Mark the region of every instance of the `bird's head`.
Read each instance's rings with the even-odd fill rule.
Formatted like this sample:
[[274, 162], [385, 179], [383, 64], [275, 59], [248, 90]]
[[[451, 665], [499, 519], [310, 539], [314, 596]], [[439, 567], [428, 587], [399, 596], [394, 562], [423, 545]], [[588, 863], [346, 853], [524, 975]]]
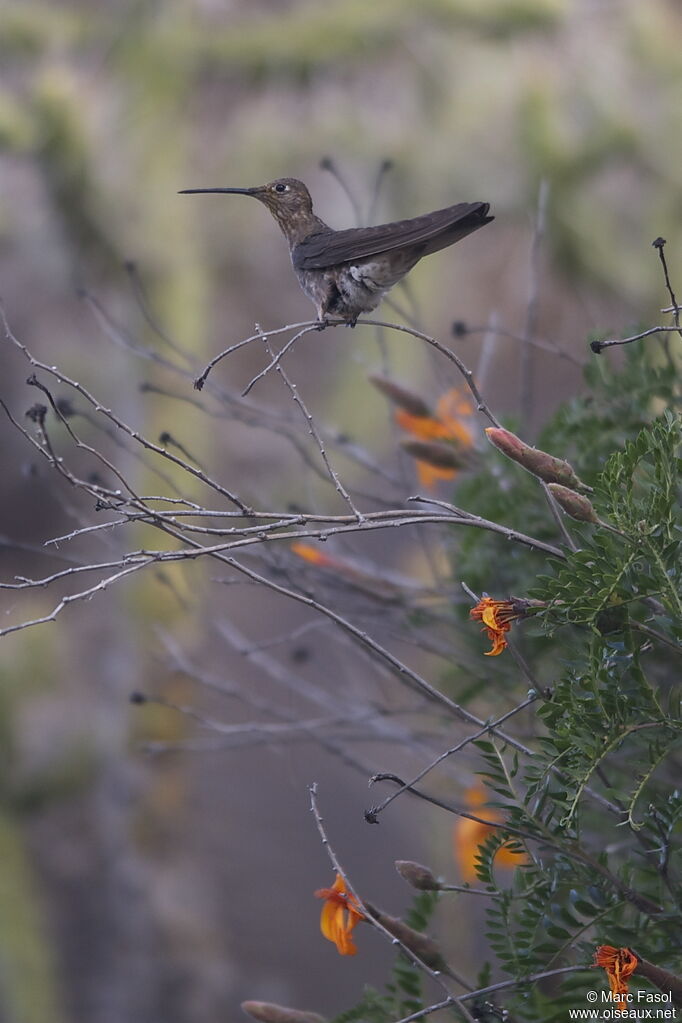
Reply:
[[281, 178], [264, 185], [247, 188], [207, 188], [182, 190], [182, 194], [215, 193], [246, 194], [256, 198], [266, 206], [284, 229], [295, 221], [312, 214], [312, 201], [309, 191], [303, 182], [293, 178]]

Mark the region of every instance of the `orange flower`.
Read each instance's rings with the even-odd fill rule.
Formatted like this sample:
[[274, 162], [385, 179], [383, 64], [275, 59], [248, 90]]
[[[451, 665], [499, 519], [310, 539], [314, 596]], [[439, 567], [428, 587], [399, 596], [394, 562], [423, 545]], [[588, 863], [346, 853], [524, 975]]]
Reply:
[[636, 969], [638, 964], [637, 956], [628, 948], [617, 948], [603, 944], [596, 949], [594, 960], [594, 965], [605, 969], [611, 992], [614, 996], [614, 1003], [619, 1010], [625, 1009], [627, 1004], [623, 996], [628, 994], [628, 987], [627, 980]]
[[325, 554], [312, 544], [296, 541], [290, 545], [290, 549], [303, 560], [315, 565], [329, 567], [336, 567], [337, 564], [333, 558]]
[[491, 650], [486, 652], [485, 656], [498, 656], [508, 646], [505, 634], [510, 631], [512, 621], [523, 616], [525, 612], [518, 602], [510, 600], [495, 600], [488, 596], [484, 596], [470, 611], [470, 618], [481, 621], [493, 646]]
[[453, 388], [443, 394], [436, 404], [436, 416], [450, 432], [450, 437], [465, 446], [470, 447], [473, 442], [472, 433], [461, 420], [473, 417], [475, 409], [473, 402], [470, 397], [457, 388]]
[[[491, 832], [491, 826], [460, 816], [455, 823], [453, 832], [454, 854], [462, 879], [468, 882], [476, 879], [475, 863], [479, 847]], [[515, 852], [507, 846], [502, 846], [495, 855], [495, 865], [513, 868], [526, 861], [524, 854]], [[486, 789], [480, 784], [467, 789], [465, 793], [465, 802], [468, 808], [475, 812], [484, 806], [486, 799]], [[502, 822], [501, 816], [497, 811], [487, 808], [480, 815], [493, 822]]]
[[[474, 410], [473, 404], [456, 387], [442, 395], [438, 402], [434, 413], [427, 415], [417, 415], [402, 407], [395, 411], [395, 421], [405, 431], [424, 441], [439, 441], [453, 444], [460, 450], [470, 450], [473, 445], [473, 437], [471, 432], [461, 419], [472, 415]], [[419, 459], [416, 464], [420, 483], [429, 490], [438, 479], [453, 479], [457, 474], [457, 469], [432, 465]]]
[[331, 889], [320, 889], [315, 892], [315, 897], [325, 900], [321, 914], [320, 926], [323, 936], [336, 944], [338, 952], [343, 955], [356, 955], [357, 949], [350, 935], [358, 922], [365, 919], [354, 896], [346, 890], [344, 879], [337, 873], [335, 881]]

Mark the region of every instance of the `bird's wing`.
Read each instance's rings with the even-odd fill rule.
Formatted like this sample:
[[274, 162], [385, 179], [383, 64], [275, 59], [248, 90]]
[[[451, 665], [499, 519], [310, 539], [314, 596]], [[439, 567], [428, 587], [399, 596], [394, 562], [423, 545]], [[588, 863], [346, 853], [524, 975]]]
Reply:
[[292, 254], [294, 268], [298, 270], [314, 270], [374, 256], [399, 248], [413, 246], [423, 246], [422, 256], [451, 244], [495, 218], [487, 216], [489, 203], [478, 202], [458, 204], [414, 218], [373, 227], [348, 229], [339, 231], [327, 230], [310, 235], [294, 247]]

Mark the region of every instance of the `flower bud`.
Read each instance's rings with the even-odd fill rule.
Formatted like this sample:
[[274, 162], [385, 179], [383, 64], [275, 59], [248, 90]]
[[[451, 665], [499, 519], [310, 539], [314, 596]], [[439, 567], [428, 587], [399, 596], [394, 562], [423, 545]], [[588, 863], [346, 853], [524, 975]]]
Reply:
[[554, 498], [565, 513], [572, 518], [578, 521], [600, 524], [600, 521], [589, 499], [564, 486], [554, 483], [549, 483], [548, 488]]
[[449, 973], [449, 969], [437, 945], [429, 936], [410, 927], [400, 919], [388, 915], [365, 902], [365, 907], [374, 919], [379, 923], [394, 937], [398, 939], [407, 950], [411, 952], [428, 967], [435, 971]]
[[429, 868], [413, 861], [409, 861], [397, 860], [395, 864], [396, 869], [400, 875], [405, 880], [415, 889], [423, 891], [436, 891], [441, 889], [440, 885]]
[[643, 959], [633, 950], [628, 949], [637, 959], [637, 967], [635, 971], [638, 975], [644, 977], [662, 991], [671, 994], [673, 1004], [682, 1005], [682, 978]]
[[441, 443], [416, 440], [403, 440], [400, 445], [406, 453], [420, 461], [437, 468], [455, 471], [467, 467], [470, 463], [470, 459], [466, 457], [453, 446]]
[[288, 1008], [272, 1003], [257, 1001], [245, 1001], [240, 1004], [243, 1011], [261, 1023], [326, 1023], [325, 1018], [315, 1013], [306, 1011]]
[[396, 405], [410, 414], [419, 418], [426, 418], [431, 416], [431, 410], [424, 400], [418, 395], [388, 378], [377, 374], [369, 375], [370, 382]]
[[567, 461], [555, 457], [543, 451], [528, 445], [509, 430], [489, 426], [485, 431], [489, 441], [504, 454], [547, 483], [555, 483], [580, 490], [590, 490], [577, 476], [571, 465]]

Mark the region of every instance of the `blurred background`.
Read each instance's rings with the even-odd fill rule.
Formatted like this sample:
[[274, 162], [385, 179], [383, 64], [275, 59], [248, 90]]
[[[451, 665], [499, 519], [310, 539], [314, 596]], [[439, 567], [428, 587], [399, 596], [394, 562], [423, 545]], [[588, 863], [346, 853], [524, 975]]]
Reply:
[[[268, 360], [257, 342], [215, 367], [212, 393], [194, 392], [191, 378], [220, 350], [255, 331], [310, 319], [313, 308], [297, 286], [279, 229], [260, 205], [241, 196], [178, 196], [181, 188], [255, 185], [286, 174], [307, 182], [320, 217], [336, 228], [408, 217], [460, 201], [488, 200], [496, 219], [489, 227], [419, 265], [394, 297], [426, 331], [452, 346], [476, 374], [490, 407], [522, 424], [527, 440], [562, 399], [580, 391], [588, 338], [656, 324], [667, 301], [652, 240], [664, 235], [671, 266], [679, 268], [682, 201], [682, 9], [672, 0], [327, 0], [25, 1], [0, 5], [0, 293], [11, 331], [38, 357], [80, 383], [153, 441], [166, 432], [212, 475], [256, 507], [345, 511], [324, 470], [288, 391], [272, 373], [242, 402], [238, 393]], [[308, 809], [307, 785], [316, 780], [332, 841], [361, 892], [396, 914], [410, 901], [393, 859], [423, 859], [456, 880], [451, 837], [439, 818], [406, 803], [374, 829], [364, 824], [367, 772], [420, 766], [424, 750], [401, 750], [401, 716], [347, 739], [356, 764], [343, 762], [344, 739], [324, 749], [305, 736], [277, 742], [253, 729], [222, 736], [171, 707], [129, 705], [133, 690], [189, 707], [231, 726], [268, 719], [268, 706], [284, 721], [339, 713], [340, 706], [404, 709], [392, 680], [313, 617], [255, 586], [237, 585], [219, 567], [197, 564], [142, 576], [68, 608], [57, 621], [3, 636], [0, 651], [0, 1020], [10, 1023], [182, 1023], [236, 1018], [242, 998], [268, 999], [330, 1014], [352, 1005], [365, 981], [380, 983], [392, 954], [371, 934], [360, 934], [361, 955], [345, 960], [320, 936], [313, 890], [331, 884], [332, 874]], [[400, 456], [387, 403], [367, 380], [376, 371], [402, 381], [432, 404], [458, 380], [411, 337], [361, 327], [305, 336], [285, 363], [325, 435], [345, 484], [396, 507], [417, 488], [412, 461]], [[105, 531], [45, 549], [44, 542], [97, 521], [89, 503], [56, 476], [7, 419], [2, 419], [1, 579], [41, 578], [84, 560], [105, 561], [135, 547], [159, 545], [158, 534]], [[422, 544], [378, 536], [337, 550], [424, 584], [445, 572], [437, 536]], [[74, 424], [148, 493], [167, 492], [145, 462], [99, 429], [84, 404], [76, 402]], [[18, 350], [2, 340], [0, 394], [18, 421], [39, 395], [24, 383], [31, 368]], [[2, 591], [2, 627], [47, 614], [68, 590]], [[356, 592], [333, 594], [343, 609], [394, 644], [401, 619]], [[437, 684], [445, 670], [437, 651], [416, 644], [400, 653]], [[472, 781], [463, 765], [442, 784], [457, 794]], [[292, 571], [285, 551], [251, 567]], [[83, 473], [93, 464], [59, 437]], [[473, 967], [478, 942], [472, 939], [460, 956]], [[528, 346], [489, 327], [543, 342]], [[485, 718], [492, 709], [483, 691], [476, 708]]]

